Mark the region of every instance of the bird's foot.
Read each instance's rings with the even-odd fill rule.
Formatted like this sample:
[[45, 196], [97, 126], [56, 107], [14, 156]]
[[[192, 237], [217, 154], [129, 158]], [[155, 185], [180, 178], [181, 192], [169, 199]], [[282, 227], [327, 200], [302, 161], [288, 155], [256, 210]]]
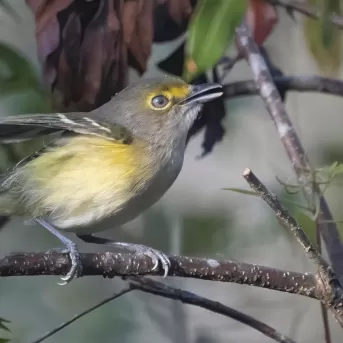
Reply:
[[68, 248], [67, 249], [63, 248], [57, 248], [51, 249], [47, 252], [57, 252], [63, 254], [69, 254], [69, 257], [72, 265], [70, 269], [66, 275], [61, 277], [62, 282], [57, 283], [62, 286], [67, 284], [75, 278], [79, 278], [81, 276], [82, 272], [82, 265], [79, 253], [75, 243], [73, 241], [72, 244], [68, 244]]
[[113, 244], [122, 247], [129, 251], [131, 251], [138, 255], [144, 255], [150, 257], [154, 265], [152, 269], [152, 270], [156, 270], [158, 267], [159, 263], [161, 263], [162, 268], [164, 272], [164, 276], [165, 278], [168, 274], [170, 266], [171, 268], [171, 263], [167, 255], [160, 251], [144, 245], [117, 242]]

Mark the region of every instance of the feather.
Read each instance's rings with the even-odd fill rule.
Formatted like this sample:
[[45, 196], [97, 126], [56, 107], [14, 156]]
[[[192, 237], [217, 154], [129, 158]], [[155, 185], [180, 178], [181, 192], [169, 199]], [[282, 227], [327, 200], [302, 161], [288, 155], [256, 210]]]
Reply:
[[39, 136], [52, 134], [61, 131], [68, 131], [80, 134], [93, 135], [110, 140], [113, 140], [127, 144], [132, 142], [132, 136], [130, 132], [123, 127], [116, 124], [111, 124], [101, 121], [95, 119], [85, 113], [79, 113], [78, 112], [65, 114], [61, 113], [45, 114], [34, 114], [16, 115], [0, 118], [0, 142], [6, 144], [25, 141]]

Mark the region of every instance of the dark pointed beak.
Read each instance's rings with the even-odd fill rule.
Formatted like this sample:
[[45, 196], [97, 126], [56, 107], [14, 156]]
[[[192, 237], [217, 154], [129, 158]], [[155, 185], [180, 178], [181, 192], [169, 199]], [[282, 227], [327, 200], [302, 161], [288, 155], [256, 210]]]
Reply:
[[210, 101], [219, 97], [223, 94], [222, 86], [218, 84], [212, 83], [205, 83], [207, 84], [192, 85], [192, 90], [189, 96], [180, 103], [181, 105], [186, 104], [188, 105], [194, 103], [204, 103]]

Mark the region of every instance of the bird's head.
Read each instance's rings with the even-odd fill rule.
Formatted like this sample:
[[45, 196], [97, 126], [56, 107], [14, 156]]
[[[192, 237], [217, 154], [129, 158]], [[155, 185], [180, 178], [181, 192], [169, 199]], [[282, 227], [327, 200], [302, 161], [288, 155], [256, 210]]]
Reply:
[[196, 118], [199, 111], [204, 103], [217, 98], [223, 94], [222, 88], [219, 84], [209, 83], [198, 85], [191, 85], [178, 78], [172, 77], [159, 77], [161, 78], [142, 79], [136, 83], [126, 88], [112, 98], [110, 102], [104, 105], [106, 107], [103, 111], [107, 113], [112, 112], [114, 116], [113, 121], [126, 127], [134, 134], [144, 138], [149, 137], [170, 137], [185, 136]]

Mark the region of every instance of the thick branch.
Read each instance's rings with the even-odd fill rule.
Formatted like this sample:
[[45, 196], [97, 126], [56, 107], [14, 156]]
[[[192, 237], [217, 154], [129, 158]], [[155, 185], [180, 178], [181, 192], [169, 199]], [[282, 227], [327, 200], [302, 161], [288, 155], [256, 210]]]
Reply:
[[[280, 87], [287, 91], [310, 92], [316, 92], [339, 96], [343, 96], [343, 82], [339, 80], [316, 76], [285, 76], [283, 77], [274, 77], [273, 81], [278, 88]], [[240, 81], [231, 83], [224, 85], [224, 93], [226, 98], [232, 98], [242, 96], [260, 95], [259, 89], [254, 80], [248, 80], [246, 81]]]
[[[216, 281], [230, 282], [254, 286], [307, 296], [313, 298], [320, 299], [321, 295], [318, 292], [315, 275], [311, 273], [297, 273], [230, 260], [218, 260], [199, 258], [193, 258], [181, 256], [169, 256], [172, 264], [168, 276], [174, 276]], [[83, 269], [82, 276], [99, 275], [111, 278], [115, 276], [158, 275], [163, 275], [163, 270], [151, 271], [153, 265], [150, 257], [139, 256], [125, 253], [108, 253], [81, 254]], [[68, 255], [55, 253], [27, 253], [13, 254], [0, 259], [0, 276], [4, 277], [11, 276], [40, 275], [64, 275], [70, 270], [70, 263]]]
[[304, 231], [297, 223], [295, 219], [291, 215], [288, 210], [284, 208], [276, 196], [269, 192], [267, 188], [262, 183], [254, 174], [251, 170], [247, 168], [243, 171], [243, 176], [249, 184], [251, 188], [257, 192], [260, 196], [271, 208], [275, 213], [277, 217], [291, 232], [302, 247], [309, 258], [317, 265], [319, 282], [322, 282], [324, 295], [323, 302], [326, 307], [331, 310], [335, 317], [343, 328], [343, 290], [333, 270], [322, 257], [318, 250], [314, 247]]
[[[318, 187], [310, 185], [307, 181], [306, 175], [302, 172], [305, 170], [311, 170], [310, 164], [303, 147], [297, 135], [280, 96], [273, 82], [273, 80], [266, 64], [259, 51], [258, 47], [253, 40], [251, 34], [250, 30], [245, 22], [236, 30], [239, 45], [252, 70], [254, 80], [262, 98], [275, 125], [279, 134], [280, 138], [291, 161], [294, 169], [298, 177], [300, 184], [304, 184], [303, 188], [307, 197], [309, 204], [311, 204], [314, 194], [320, 194]], [[320, 212], [317, 218], [318, 222], [327, 222], [321, 225], [321, 233], [329, 255], [333, 267], [338, 276], [343, 279], [343, 248], [337, 228], [324, 197], [320, 197]]]

